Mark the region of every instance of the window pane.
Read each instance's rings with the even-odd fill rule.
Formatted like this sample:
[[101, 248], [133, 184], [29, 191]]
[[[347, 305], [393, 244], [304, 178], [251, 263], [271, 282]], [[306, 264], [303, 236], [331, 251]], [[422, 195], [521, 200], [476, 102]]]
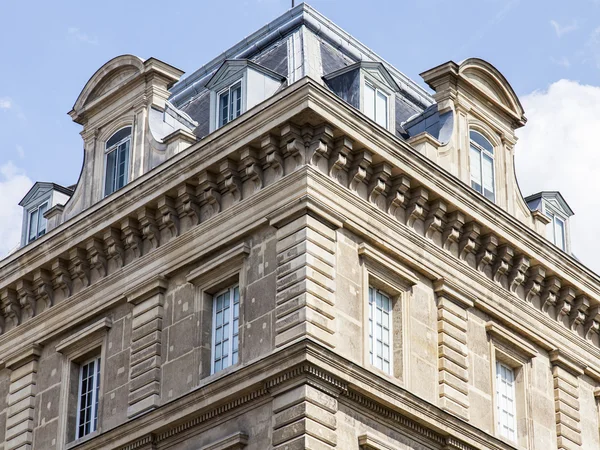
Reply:
[[391, 344], [392, 338], [389, 326], [391, 322], [391, 311], [392, 303], [389, 297], [382, 292], [369, 286], [369, 352], [371, 364], [387, 373], [391, 373]]
[[516, 405], [514, 375], [513, 369], [497, 361], [496, 368], [496, 394], [498, 429], [499, 434], [511, 440], [516, 440]]
[[40, 206], [38, 211], [38, 229], [37, 236], [40, 237], [45, 234], [46, 230], [47, 221], [44, 217], [43, 214], [47, 211], [48, 207], [47, 203]]
[[115, 181], [116, 159], [116, 149], [106, 155], [106, 162], [105, 185], [105, 196], [109, 195], [115, 191]]
[[480, 151], [472, 146], [470, 148], [470, 166], [471, 184], [473, 189], [481, 193], [482, 193], [482, 188], [481, 165], [481, 156]]
[[485, 197], [492, 201], [495, 201], [494, 182], [494, 176], [493, 159], [484, 153], [483, 156], [483, 185], [484, 193]]
[[219, 124], [222, 125], [228, 123], [229, 119], [229, 112], [228, 114], [229, 106], [229, 91], [225, 91], [220, 95], [219, 104], [219, 110], [220, 114], [219, 119]]
[[77, 416], [77, 433], [76, 437], [80, 438], [96, 430], [97, 428], [98, 408], [100, 380], [100, 358], [88, 362], [80, 368], [79, 393], [79, 410]]
[[124, 139], [131, 135], [131, 127], [127, 127], [122, 129], [117, 132], [107, 141], [106, 145], [106, 149], [108, 149], [115, 145]]
[[470, 140], [475, 142], [478, 145], [487, 151], [492, 154], [494, 153], [493, 147], [489, 141], [483, 136], [479, 133], [475, 131], [470, 131]]
[[555, 232], [554, 227], [555, 227], [553, 214], [546, 212], [546, 216], [550, 218], [551, 220], [546, 226], [546, 236], [549, 241], [556, 244], [555, 239]]
[[117, 155], [118, 159], [116, 171], [116, 177], [115, 190], [120, 189], [125, 186], [127, 182], [127, 178], [129, 155], [129, 147], [130, 141], [126, 141], [118, 147], [118, 151]]
[[387, 104], [388, 100], [387, 96], [377, 90], [376, 109], [376, 122], [380, 125], [387, 128], [388, 124], [388, 108]]
[[364, 112], [370, 119], [375, 120], [375, 89], [371, 86], [369, 84], [365, 84], [364, 101]]
[[231, 87], [231, 104], [230, 121], [237, 117], [241, 114], [241, 83], [237, 83], [237, 84]]
[[565, 237], [564, 222], [560, 219], [557, 217], [555, 217], [555, 243], [560, 249], [565, 250]]
[[29, 238], [28, 236], [29, 242], [30, 242], [36, 239], [37, 235], [38, 217], [38, 211], [37, 209], [33, 211], [32, 211], [30, 215], [29, 226]]

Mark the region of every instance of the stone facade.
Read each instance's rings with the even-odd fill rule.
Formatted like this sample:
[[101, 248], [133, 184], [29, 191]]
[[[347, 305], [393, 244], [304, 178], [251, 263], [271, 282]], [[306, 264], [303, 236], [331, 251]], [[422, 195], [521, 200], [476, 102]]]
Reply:
[[[149, 138], [136, 141], [135, 177], [119, 192], [102, 200], [99, 185], [84, 181], [101, 175], [94, 163], [87, 166], [63, 218], [44, 237], [1, 262], [0, 449], [175, 449], [179, 450], [412, 449], [600, 449], [599, 395], [600, 387], [600, 278], [540, 236], [540, 223], [523, 205], [511, 167], [501, 176], [500, 202], [493, 204], [466, 185], [462, 159], [469, 120], [495, 133], [510, 162], [515, 128], [525, 123], [513, 92], [487, 63], [435, 68], [423, 75], [438, 91], [436, 99], [461, 123], [447, 143], [422, 135], [406, 140], [368, 120], [314, 77], [315, 61], [309, 60], [305, 74], [232, 122], [192, 144], [188, 132], [180, 128], [156, 168], [150, 163], [159, 150], [147, 148]], [[154, 59], [143, 62], [123, 56], [120, 70], [113, 59], [89, 82], [71, 115], [83, 124], [86, 158], [95, 158], [97, 137], [125, 122], [133, 110], [141, 123], [151, 107], [163, 107], [179, 71]], [[237, 363], [215, 371], [215, 297], [230, 285], [239, 287], [239, 354]], [[390, 370], [386, 373], [370, 363], [370, 288], [385, 292], [391, 304]], [[97, 430], [77, 439], [79, 370], [91, 357], [99, 366]], [[498, 430], [497, 363], [514, 370], [516, 437], [508, 440]], [[318, 13], [301, 4], [284, 18], [304, 17], [307, 27]], [[144, 76], [128, 71], [131, 63]]]

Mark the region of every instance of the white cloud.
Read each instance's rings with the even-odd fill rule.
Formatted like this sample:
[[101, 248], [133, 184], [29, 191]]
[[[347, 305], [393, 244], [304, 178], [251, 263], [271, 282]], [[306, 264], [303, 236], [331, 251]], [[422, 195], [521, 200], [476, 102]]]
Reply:
[[0, 97], [0, 110], [3, 109], [11, 109], [13, 105], [12, 101], [10, 98], [6, 97]]
[[570, 68], [571, 64], [569, 59], [567, 57], [563, 56], [564, 57], [558, 58], [551, 57], [551, 61], [555, 64], [561, 66], [565, 68]]
[[25, 157], [25, 153], [24, 149], [21, 145], [17, 145], [16, 147], [17, 155], [18, 155], [20, 159], [23, 159]]
[[545, 91], [537, 91], [521, 98], [528, 120], [526, 126], [519, 131], [520, 138], [516, 148], [516, 168], [520, 187], [524, 196], [544, 190], [559, 190], [576, 214], [571, 220], [571, 236], [573, 253], [585, 264], [600, 275], [600, 241], [597, 230], [600, 223], [600, 153], [597, 138], [600, 110], [600, 86], [582, 85], [575, 81], [561, 80], [554, 83]]
[[31, 187], [33, 183], [22, 170], [17, 167], [10, 161], [0, 166], [0, 259], [3, 259], [8, 253], [16, 248], [20, 243], [22, 219], [22, 209], [18, 204]]
[[574, 19], [570, 24], [562, 26], [556, 21], [551, 19], [550, 23], [552, 27], [553, 27], [558, 38], [560, 38], [564, 35], [570, 32], [574, 31], [578, 29], [578, 25], [576, 21]]
[[69, 27], [68, 30], [68, 34], [76, 39], [81, 42], [92, 45], [98, 45], [99, 43], [98, 38], [94, 36], [91, 36], [86, 33], [81, 31], [78, 27]]

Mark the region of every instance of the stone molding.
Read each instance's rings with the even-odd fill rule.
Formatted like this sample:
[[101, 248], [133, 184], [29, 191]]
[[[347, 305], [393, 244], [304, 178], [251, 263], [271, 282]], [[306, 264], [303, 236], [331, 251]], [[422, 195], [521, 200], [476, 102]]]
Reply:
[[243, 432], [238, 432], [211, 444], [203, 447], [199, 450], [241, 450], [247, 445], [249, 436]]
[[371, 245], [363, 242], [358, 246], [358, 255], [366, 259], [369, 263], [373, 263], [392, 271], [402, 282], [411, 287], [417, 284], [419, 280], [418, 275], [409, 269], [398, 263], [388, 256]]
[[537, 350], [520, 337], [506, 328], [492, 321], [488, 321], [485, 327], [488, 334], [494, 339], [496, 339], [508, 345], [509, 348], [519, 353], [528, 360], [533, 358], [538, 354]]
[[103, 336], [112, 326], [112, 322], [110, 318], [103, 318], [86, 327], [78, 332], [62, 340], [56, 345], [55, 350], [60, 353], [67, 355], [69, 355], [79, 351], [83, 347], [87, 347], [90, 345], [90, 341], [97, 341], [99, 336]]
[[244, 243], [240, 243], [232, 248], [210, 259], [199, 267], [191, 271], [186, 277], [186, 281], [195, 285], [200, 285], [213, 276], [216, 271], [222, 272], [228, 270], [228, 268], [241, 266], [242, 262], [250, 253], [250, 248], [248, 244]]

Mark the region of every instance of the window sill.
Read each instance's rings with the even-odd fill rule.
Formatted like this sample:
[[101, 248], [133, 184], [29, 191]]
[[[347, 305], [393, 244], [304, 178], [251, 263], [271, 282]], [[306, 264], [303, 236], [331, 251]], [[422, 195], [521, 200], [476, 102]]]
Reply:
[[99, 429], [83, 437], [70, 442], [66, 444], [65, 449], [65, 450], [69, 450], [81, 444], [89, 441], [100, 435]]

